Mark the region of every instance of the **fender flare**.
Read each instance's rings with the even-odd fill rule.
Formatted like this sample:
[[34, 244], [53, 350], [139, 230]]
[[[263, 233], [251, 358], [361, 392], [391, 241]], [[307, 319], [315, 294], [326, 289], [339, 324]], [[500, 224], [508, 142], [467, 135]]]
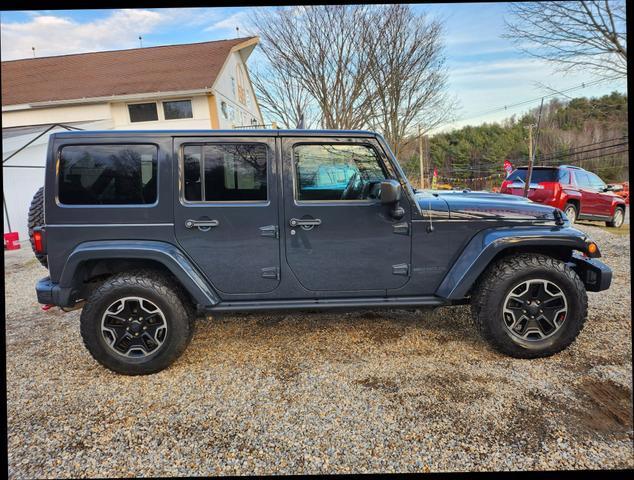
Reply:
[[70, 254], [62, 272], [59, 282], [59, 288], [71, 290], [74, 286], [75, 275], [83, 263], [90, 260], [115, 259], [136, 259], [153, 260], [165, 266], [178, 280], [185, 289], [195, 300], [197, 304], [204, 307], [218, 304], [221, 300], [204, 277], [178, 247], [170, 243], [158, 241], [92, 241], [79, 244]]
[[527, 228], [520, 227], [498, 228], [491, 228], [478, 232], [469, 242], [442, 281], [435, 294], [440, 297], [450, 300], [463, 300], [480, 275], [486, 269], [497, 254], [506, 249], [513, 247], [533, 246], [544, 247], [565, 247], [575, 250], [585, 252], [589, 241], [587, 235], [577, 229], [569, 227], [555, 228], [547, 226], [540, 228], [533, 227]]

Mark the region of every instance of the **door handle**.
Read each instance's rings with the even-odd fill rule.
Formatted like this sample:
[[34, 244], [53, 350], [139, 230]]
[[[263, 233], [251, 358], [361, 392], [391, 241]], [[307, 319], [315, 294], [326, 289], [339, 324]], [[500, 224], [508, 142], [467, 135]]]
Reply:
[[312, 228], [312, 227], [321, 225], [321, 223], [322, 223], [320, 219], [301, 219], [291, 218], [289, 222], [290, 226], [293, 227], [298, 227], [296, 226], [304, 227], [308, 227]]
[[188, 219], [185, 223], [185, 227], [189, 229], [196, 227], [201, 231], [209, 231], [213, 227], [219, 226], [219, 221], [214, 219], [215, 220], [196, 220]]

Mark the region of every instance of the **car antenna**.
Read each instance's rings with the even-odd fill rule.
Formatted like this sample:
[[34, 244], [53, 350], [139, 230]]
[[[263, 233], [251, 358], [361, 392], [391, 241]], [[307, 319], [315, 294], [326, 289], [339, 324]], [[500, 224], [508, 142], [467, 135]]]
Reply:
[[432, 233], [434, 230], [432, 219], [431, 200], [430, 198], [428, 205], [429, 224], [427, 228], [428, 233]]

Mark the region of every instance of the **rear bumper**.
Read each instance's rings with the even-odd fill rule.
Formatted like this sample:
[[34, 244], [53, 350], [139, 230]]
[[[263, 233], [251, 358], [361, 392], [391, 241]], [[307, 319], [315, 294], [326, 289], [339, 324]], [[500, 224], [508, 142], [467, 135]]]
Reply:
[[58, 284], [51, 282], [50, 277], [45, 277], [37, 282], [36, 287], [36, 291], [38, 303], [43, 304], [50, 304], [62, 307], [71, 307], [74, 302], [71, 301], [72, 293], [72, 288], [61, 288]]
[[596, 259], [592, 259], [584, 257], [579, 254], [575, 253], [571, 262], [571, 266], [579, 276], [588, 291], [596, 292], [606, 290], [610, 287], [612, 279], [612, 270], [602, 262]]

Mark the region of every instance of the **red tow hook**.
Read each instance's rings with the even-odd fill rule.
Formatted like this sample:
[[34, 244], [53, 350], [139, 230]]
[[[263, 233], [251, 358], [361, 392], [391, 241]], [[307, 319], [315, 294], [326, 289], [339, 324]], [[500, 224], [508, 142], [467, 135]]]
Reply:
[[42, 305], [41, 308], [43, 311], [47, 311], [51, 309], [51, 308], [55, 306], [52, 304], [44, 304], [46, 305]]

